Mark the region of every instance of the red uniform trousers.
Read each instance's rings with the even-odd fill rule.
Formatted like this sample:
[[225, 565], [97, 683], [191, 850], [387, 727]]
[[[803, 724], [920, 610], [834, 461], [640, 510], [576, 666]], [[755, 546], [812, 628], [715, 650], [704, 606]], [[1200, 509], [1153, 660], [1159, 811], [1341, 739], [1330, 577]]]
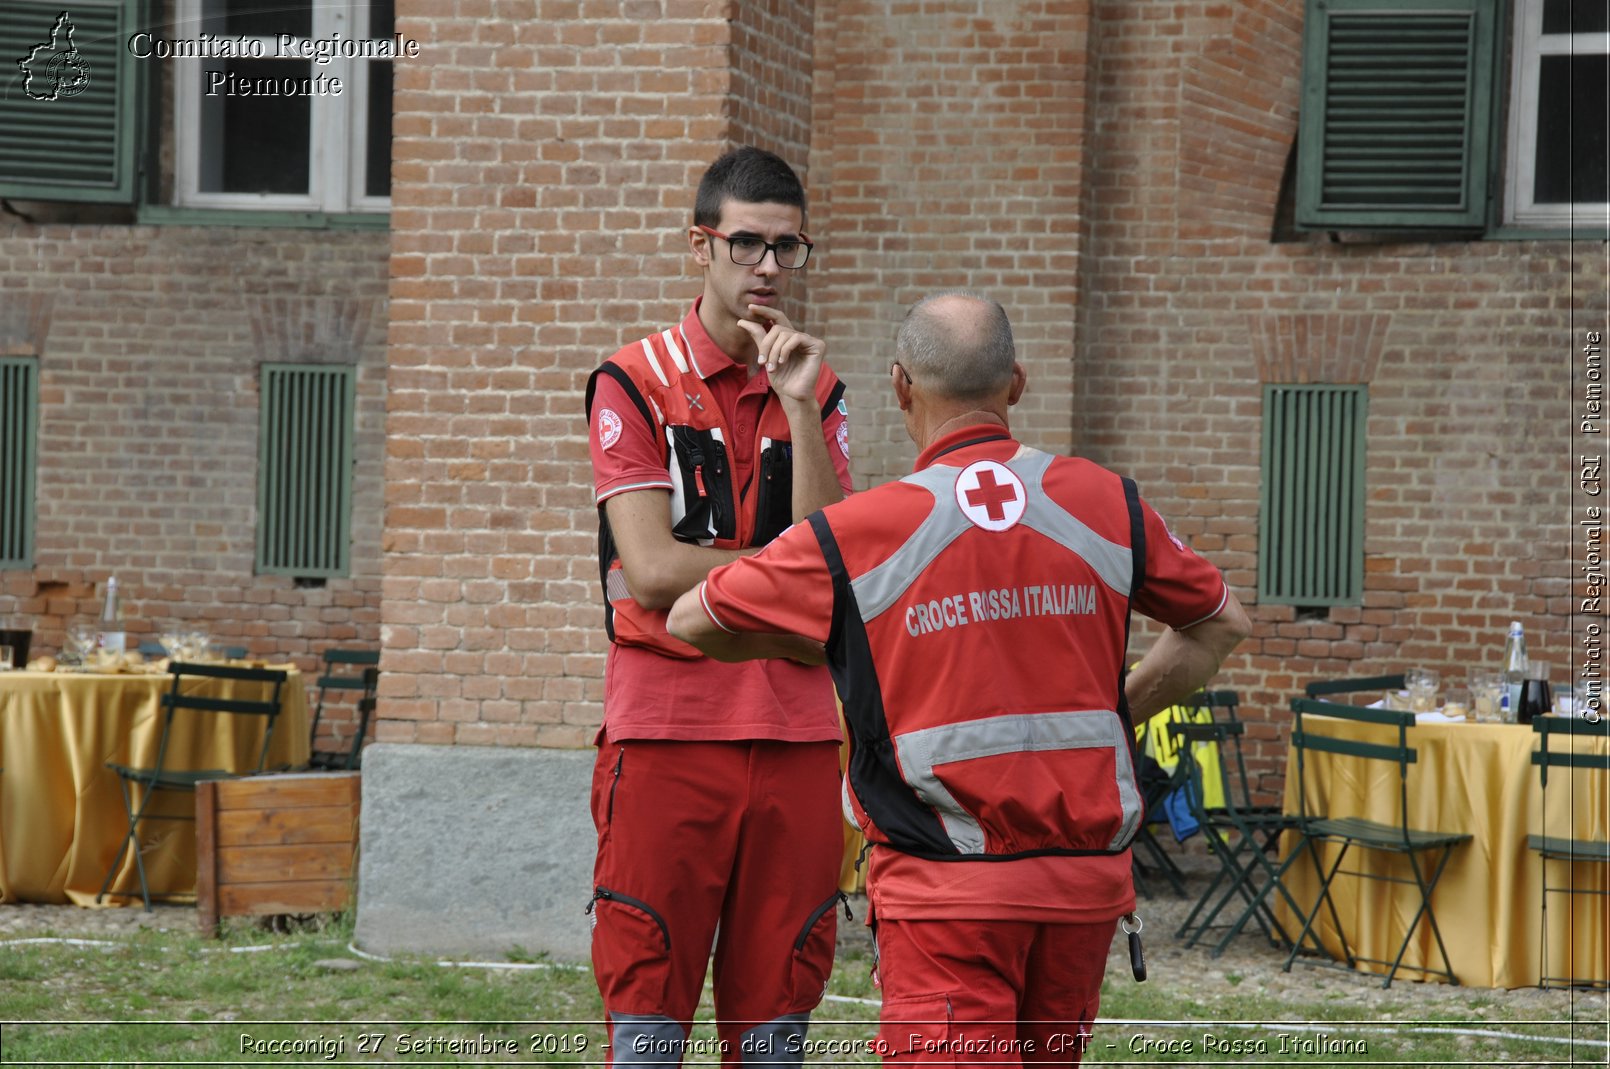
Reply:
[[605, 740], [600, 744], [592, 790], [592, 812], [599, 836], [594, 880], [592, 962], [610, 1024], [612, 1065], [678, 1065], [702, 988], [713, 939], [715, 1006], [724, 1065], [800, 1063], [807, 1018], [824, 993], [835, 946], [838, 873], [842, 848], [837, 742], [791, 743], [767, 740], [724, 742]]
[[1081, 924], [999, 920], [902, 920], [878, 918], [875, 929], [883, 1000], [877, 1049], [887, 1063], [971, 1066], [1078, 1065], [1098, 1012], [1100, 987], [1117, 920]]

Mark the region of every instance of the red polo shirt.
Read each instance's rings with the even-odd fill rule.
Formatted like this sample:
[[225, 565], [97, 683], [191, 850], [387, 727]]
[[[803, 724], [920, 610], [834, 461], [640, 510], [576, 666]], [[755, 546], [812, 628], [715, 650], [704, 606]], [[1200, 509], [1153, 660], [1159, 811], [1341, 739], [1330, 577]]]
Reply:
[[[765, 739], [795, 742], [836, 741], [841, 737], [831, 680], [825, 668], [804, 666], [788, 660], [766, 660], [729, 664], [706, 658], [683, 660], [663, 656], [643, 648], [611, 644], [606, 665], [604, 733], [611, 739], [652, 739], [694, 741]], [[692, 368], [708, 389], [695, 403], [719, 407], [734, 439], [727, 450], [736, 501], [753, 510], [755, 494], [741, 495], [754, 475], [755, 441], [763, 407], [778, 403], [763, 369], [750, 376], [747, 366], [724, 353], [707, 334], [698, 316], [700, 298], [673, 333]], [[663, 458], [663, 447], [616, 379], [598, 376], [589, 441], [598, 505], [620, 492], [673, 488]], [[842, 405], [821, 426], [843, 492], [851, 493], [846, 412]], [[623, 352], [639, 349], [635, 340]]]

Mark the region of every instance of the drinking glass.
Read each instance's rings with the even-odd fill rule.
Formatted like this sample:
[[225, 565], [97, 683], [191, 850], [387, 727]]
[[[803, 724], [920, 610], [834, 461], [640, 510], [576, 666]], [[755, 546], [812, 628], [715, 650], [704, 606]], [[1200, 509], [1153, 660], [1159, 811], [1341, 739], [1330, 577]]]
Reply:
[[0, 645], [0, 671], [11, 671], [14, 667], [14, 661], [15, 655], [14, 648], [10, 645]]
[[1497, 723], [1502, 721], [1502, 712], [1501, 705], [1504, 682], [1503, 678], [1499, 673], [1478, 671], [1470, 673], [1468, 680], [1475, 719], [1483, 723]]
[[1450, 688], [1443, 701], [1442, 710], [1443, 715], [1451, 719], [1467, 718], [1470, 714], [1471, 704], [1471, 696], [1469, 691], [1464, 688]]
[[192, 630], [187, 634], [188, 656], [195, 661], [205, 661], [210, 659], [210, 636], [204, 630]]
[[1437, 691], [1440, 684], [1440, 673], [1434, 670], [1423, 668], [1412, 668], [1405, 673], [1405, 683], [1409, 690], [1411, 708], [1415, 713], [1429, 712], [1435, 709]]
[[182, 661], [186, 659], [186, 650], [187, 646], [183, 632], [177, 629], [170, 629], [162, 633], [159, 637], [159, 641], [170, 659], [176, 661]]
[[89, 665], [91, 656], [97, 645], [97, 629], [90, 623], [75, 623], [70, 626], [67, 633], [69, 651], [79, 665]]

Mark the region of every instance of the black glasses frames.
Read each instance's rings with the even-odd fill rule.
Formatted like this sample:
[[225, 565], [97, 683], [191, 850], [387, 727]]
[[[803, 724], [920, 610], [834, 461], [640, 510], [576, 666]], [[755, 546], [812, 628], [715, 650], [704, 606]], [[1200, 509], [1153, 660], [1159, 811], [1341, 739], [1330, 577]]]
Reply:
[[710, 236], [723, 239], [728, 243], [729, 254], [733, 262], [741, 266], [755, 266], [763, 261], [768, 252], [773, 254], [779, 267], [791, 270], [802, 268], [808, 260], [813, 245], [802, 233], [800, 238], [769, 242], [755, 236], [742, 235], [734, 237], [697, 223], [695, 227]]

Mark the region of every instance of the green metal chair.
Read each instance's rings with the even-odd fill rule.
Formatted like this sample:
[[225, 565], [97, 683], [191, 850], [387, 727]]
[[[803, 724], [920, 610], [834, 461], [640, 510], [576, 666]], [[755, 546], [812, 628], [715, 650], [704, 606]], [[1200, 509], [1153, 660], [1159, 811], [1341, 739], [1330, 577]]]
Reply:
[[[1238, 718], [1239, 697], [1233, 690], [1202, 691], [1187, 703], [1210, 714], [1169, 725], [1169, 729], [1179, 741], [1181, 761], [1187, 764], [1190, 804], [1213, 856], [1221, 866], [1175, 934], [1193, 946], [1209, 931], [1222, 927], [1226, 931], [1212, 952], [1216, 958], [1251, 919], [1272, 942], [1291, 943], [1268, 903], [1259, 899], [1258, 890], [1276, 879], [1280, 833], [1297, 826], [1297, 817], [1285, 814], [1279, 804], [1255, 803], [1242, 745], [1246, 725]], [[1215, 925], [1220, 914], [1239, 898], [1244, 911], [1232, 923]], [[1209, 776], [1203, 764], [1211, 764], [1219, 804], [1207, 804]], [[1302, 913], [1286, 891], [1275, 885], [1298, 916]], [[1204, 748], [1217, 756], [1215, 763], [1201, 760]]]
[[[1408, 826], [1408, 768], [1417, 762], [1417, 753], [1408, 740], [1416, 719], [1413, 713], [1363, 707], [1297, 697], [1290, 702], [1295, 718], [1290, 744], [1296, 756], [1300, 808], [1298, 823], [1299, 842], [1277, 872], [1280, 878], [1303, 856], [1310, 858], [1321, 886], [1313, 907], [1307, 914], [1282, 969], [1288, 971], [1310, 934], [1319, 911], [1327, 907], [1341, 943], [1345, 964], [1352, 970], [1360, 960], [1389, 966], [1383, 986], [1389, 988], [1400, 968], [1444, 978], [1457, 985], [1431, 904], [1435, 889], [1453, 849], [1473, 839], [1470, 834], [1418, 829]], [[1366, 880], [1416, 886], [1419, 903], [1394, 960], [1388, 961], [1353, 954], [1330, 893], [1335, 876], [1344, 873]], [[1310, 812], [1306, 782], [1311, 753], [1324, 753], [1395, 764], [1399, 788], [1393, 823]], [[1391, 728], [1396, 737], [1392, 743], [1339, 738], [1311, 730], [1304, 717], [1315, 715]], [[1413, 879], [1366, 868], [1342, 870], [1342, 864], [1354, 849], [1405, 857]], [[1403, 958], [1423, 918], [1430, 928], [1443, 964], [1442, 969], [1403, 965]], [[1324, 870], [1318, 848], [1321, 843], [1339, 844], [1340, 848], [1329, 869]], [[1257, 895], [1260, 901], [1268, 897], [1267, 887]], [[1357, 689], [1378, 689], [1373, 682]]]
[[[1528, 835], [1528, 846], [1539, 854], [1542, 873], [1540, 987], [1556, 986], [1610, 988], [1610, 982], [1601, 977], [1550, 976], [1548, 972], [1549, 900], [1552, 895], [1567, 897], [1566, 938], [1570, 932], [1571, 909], [1576, 895], [1610, 897], [1610, 889], [1605, 889], [1606, 867], [1610, 865], [1610, 841], [1549, 834], [1546, 803], [1551, 769], [1567, 769], [1565, 776], [1571, 779], [1579, 769], [1602, 780], [1610, 771], [1610, 719], [1601, 715], [1593, 719], [1543, 716], [1531, 721], [1538, 747], [1530, 758], [1538, 770], [1543, 798], [1544, 823], [1539, 834]], [[1588, 744], [1561, 748], [1551, 748], [1551, 740], [1588, 740]], [[1555, 871], [1563, 871], [1564, 884], [1550, 884], [1551, 861]], [[1576, 886], [1578, 876], [1599, 881], [1600, 888]], [[1597, 875], [1588, 876], [1575, 866], [1596, 866]], [[1589, 792], [1602, 799], [1602, 792]]]
[[[1164, 803], [1173, 795], [1186, 787], [1188, 768], [1176, 759], [1171, 768], [1165, 766], [1159, 758], [1166, 760], [1169, 754], [1152, 752], [1154, 744], [1172, 748], [1177, 744], [1165, 733], [1160, 736], [1151, 732], [1148, 721], [1137, 727], [1137, 734], [1146, 739], [1145, 745], [1137, 747], [1139, 783], [1145, 815], [1131, 845], [1132, 875], [1137, 892], [1148, 898], [1152, 896], [1151, 875], [1160, 874], [1178, 898], [1187, 895], [1185, 874], [1154, 830], [1159, 823], [1166, 823]], [[1182, 705], [1164, 711], [1176, 718], [1182, 713]]]
[[[138, 834], [143, 821], [195, 821], [193, 804], [184, 814], [152, 812], [151, 802], [161, 794], [193, 794], [201, 781], [239, 778], [242, 773], [225, 769], [198, 769], [170, 767], [168, 755], [176, 717], [243, 716], [263, 717], [264, 725], [254, 771], [263, 772], [281, 705], [281, 691], [288, 675], [285, 671], [210, 664], [176, 662], [170, 666], [168, 690], [160, 696], [163, 719], [154, 763], [146, 768], [109, 762], [106, 766], [118, 775], [127, 819], [126, 834], [97, 894], [97, 904], [106, 896], [127, 852], [133, 848], [142, 899], [147, 913], [151, 910], [151, 896]], [[254, 699], [209, 697], [194, 692], [200, 680], [223, 680], [256, 685], [260, 696]]]
[[1405, 675], [1401, 673], [1372, 676], [1312, 681], [1305, 686], [1305, 695], [1309, 698], [1329, 699], [1337, 695], [1350, 694], [1369, 691], [1374, 692], [1395, 691], [1403, 689], [1406, 685]]
[[[318, 697], [310, 728], [310, 751], [308, 767], [313, 770], [334, 771], [350, 771], [361, 769], [361, 753], [375, 705], [379, 674], [380, 650], [331, 648], [323, 653], [323, 671], [317, 680]], [[325, 715], [327, 704], [332, 707], [344, 697], [357, 694], [353, 704], [357, 723], [354, 733], [341, 750], [320, 749], [320, 724]]]

